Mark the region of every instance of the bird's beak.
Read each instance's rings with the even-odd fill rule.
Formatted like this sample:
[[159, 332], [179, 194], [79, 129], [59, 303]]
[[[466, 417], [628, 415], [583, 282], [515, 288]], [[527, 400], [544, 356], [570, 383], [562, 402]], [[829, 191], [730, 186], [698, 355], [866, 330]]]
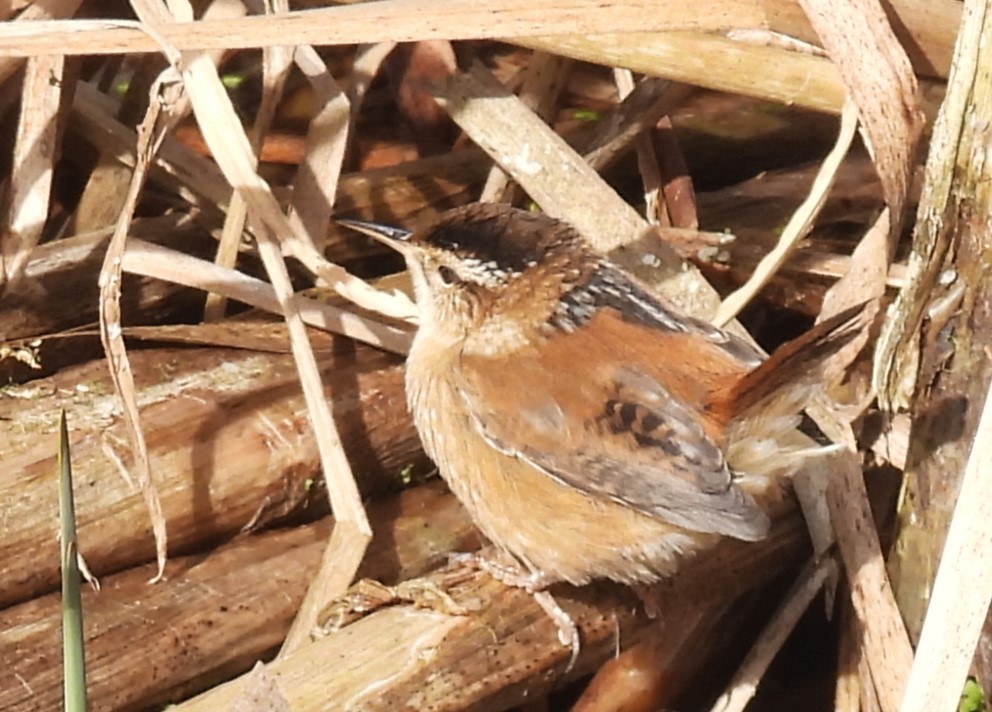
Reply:
[[385, 244], [403, 255], [409, 254], [412, 250], [412, 246], [408, 241], [412, 233], [408, 230], [361, 220], [347, 219], [335, 219], [339, 224], [371, 237]]

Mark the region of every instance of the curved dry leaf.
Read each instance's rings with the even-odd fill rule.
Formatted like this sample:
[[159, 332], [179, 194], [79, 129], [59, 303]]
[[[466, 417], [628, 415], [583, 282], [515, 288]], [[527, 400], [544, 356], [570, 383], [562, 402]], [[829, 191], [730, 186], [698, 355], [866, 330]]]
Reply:
[[775, 248], [762, 259], [749, 280], [723, 300], [713, 321], [721, 327], [731, 321], [771, 278], [784, 263], [800, 240], [808, 233], [823, 206], [841, 163], [851, 144], [857, 124], [857, 119], [852, 102], [845, 102], [838, 139], [831, 151], [822, 163], [807, 197], [792, 216], [783, 231]]
[[897, 234], [901, 224], [918, 141], [924, 122], [918, 84], [908, 57], [896, 38], [882, 7], [877, 0], [850, 0], [840, 3], [823, 0], [799, 0], [829, 55], [838, 68], [848, 92], [857, 106], [860, 121], [882, 183], [885, 200], [892, 212], [891, 234]]

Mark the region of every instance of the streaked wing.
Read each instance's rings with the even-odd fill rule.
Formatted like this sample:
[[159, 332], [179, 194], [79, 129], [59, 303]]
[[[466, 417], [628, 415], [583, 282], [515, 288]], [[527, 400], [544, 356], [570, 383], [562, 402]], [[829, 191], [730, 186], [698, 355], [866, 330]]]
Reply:
[[[557, 480], [596, 497], [616, 501], [686, 529], [723, 534], [749, 540], [763, 537], [768, 527], [767, 517], [748, 495], [735, 484], [719, 447], [707, 433], [696, 408], [676, 397], [649, 368], [638, 368], [644, 357], [635, 344], [627, 341], [605, 345], [586, 339], [589, 330], [579, 329], [566, 337], [555, 339], [561, 349], [544, 342], [541, 352], [526, 349], [515, 355], [512, 364], [500, 368], [484, 357], [462, 356], [460, 390], [482, 436], [502, 452], [526, 461]], [[637, 328], [615, 320], [618, 329]], [[600, 336], [609, 329], [595, 329]]]

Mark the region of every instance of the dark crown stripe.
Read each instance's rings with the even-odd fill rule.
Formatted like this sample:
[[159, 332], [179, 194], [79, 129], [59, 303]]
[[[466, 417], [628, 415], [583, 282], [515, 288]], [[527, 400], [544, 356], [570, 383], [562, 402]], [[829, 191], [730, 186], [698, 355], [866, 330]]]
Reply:
[[[453, 252], [463, 259], [489, 264], [499, 271], [519, 273], [542, 262], [544, 255], [563, 246], [581, 244], [581, 239], [573, 229], [546, 216], [493, 204], [473, 204], [462, 209], [448, 212], [440, 221], [420, 235], [418, 241], [425, 245]], [[507, 229], [509, 222], [514, 222], [513, 229]]]

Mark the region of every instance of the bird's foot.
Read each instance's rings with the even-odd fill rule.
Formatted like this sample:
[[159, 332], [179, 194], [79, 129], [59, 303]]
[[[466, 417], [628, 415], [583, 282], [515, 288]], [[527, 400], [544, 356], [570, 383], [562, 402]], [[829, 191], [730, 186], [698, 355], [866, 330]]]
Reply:
[[448, 575], [440, 581], [424, 578], [415, 578], [390, 586], [368, 579], [362, 579], [352, 586], [345, 595], [324, 607], [318, 615], [317, 626], [311, 637], [318, 638], [336, 631], [386, 606], [408, 603], [420, 608], [426, 608], [449, 615], [466, 615], [471, 611], [452, 598], [447, 589], [460, 583], [464, 579]]

